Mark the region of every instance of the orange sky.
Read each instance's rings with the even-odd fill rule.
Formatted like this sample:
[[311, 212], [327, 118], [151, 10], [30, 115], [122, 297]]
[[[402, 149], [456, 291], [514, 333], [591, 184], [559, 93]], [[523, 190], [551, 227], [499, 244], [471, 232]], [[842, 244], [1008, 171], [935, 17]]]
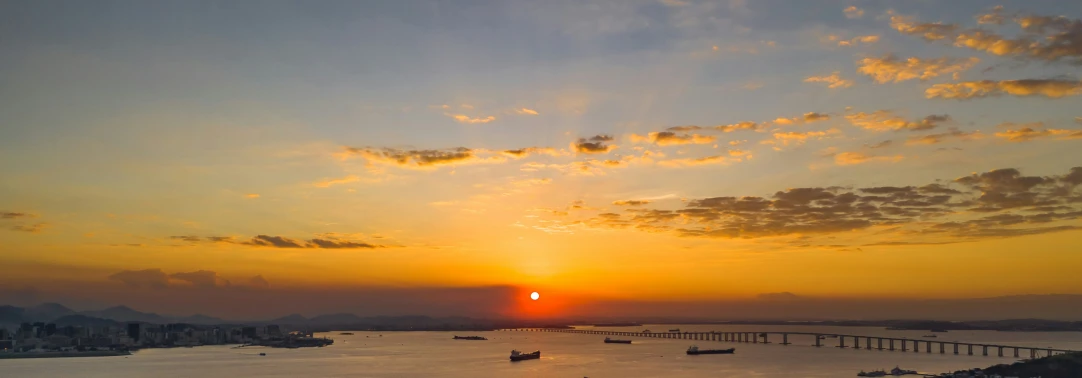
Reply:
[[[1082, 82], [1075, 76], [1082, 54], [1075, 34], [1082, 5], [1065, 2], [1022, 2], [995, 9], [967, 3], [786, 3], [784, 12], [766, 2], [643, 1], [566, 4], [518, 3], [429, 7], [384, 4], [323, 5], [292, 11], [250, 4], [252, 19], [181, 6], [166, 13], [155, 4], [134, 5], [120, 13], [89, 9], [49, 12], [29, 3], [8, 10], [28, 22], [11, 24], [0, 47], [18, 57], [0, 69], [0, 264], [0, 302], [63, 300], [92, 306], [127, 304], [177, 310], [152, 298], [168, 291], [190, 296], [198, 311], [211, 312], [230, 301], [198, 302], [197, 295], [290, 295], [311, 291], [418, 290], [410, 303], [441, 297], [427, 290], [467, 290], [445, 298], [499, 297], [492, 311], [544, 317], [607, 301], [745, 301], [766, 293], [790, 292], [807, 298], [964, 298], [1053, 293], [1081, 294], [1079, 228], [1082, 215]], [[525, 296], [536, 289], [545, 299], [534, 303]]]

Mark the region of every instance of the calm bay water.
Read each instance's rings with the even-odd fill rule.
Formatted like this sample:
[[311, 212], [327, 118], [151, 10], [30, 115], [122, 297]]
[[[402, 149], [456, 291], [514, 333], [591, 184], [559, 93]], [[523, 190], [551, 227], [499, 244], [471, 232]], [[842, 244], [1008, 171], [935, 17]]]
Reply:
[[[697, 377], [710, 376], [743, 377], [853, 377], [857, 371], [898, 366], [923, 372], [938, 372], [1012, 362], [1014, 358], [942, 355], [935, 353], [892, 352], [811, 347], [812, 336], [793, 336], [790, 340], [795, 345], [725, 343], [721, 342], [635, 338], [631, 345], [601, 343], [604, 336], [552, 333], [518, 332], [464, 332], [459, 335], [480, 335], [488, 337], [488, 341], [451, 340], [452, 332], [354, 332], [354, 335], [322, 334], [337, 340], [332, 347], [296, 349], [236, 348], [225, 346], [143, 350], [127, 357], [0, 360], [0, 377], [86, 377], [91, 378], [162, 377], [234, 378], [243, 377], [478, 377]], [[1038, 333], [951, 331], [935, 339], [1082, 350], [1082, 333]], [[920, 338], [926, 331], [889, 331], [881, 328], [785, 326], [647, 325], [633, 328], [603, 328], [612, 330], [663, 332], [673, 327], [686, 331], [780, 331], [836, 333], [874, 336]], [[736, 347], [735, 355], [686, 356], [684, 352], [693, 342], [704, 348]], [[543, 359], [511, 363], [506, 359], [511, 349], [526, 351], [542, 350]], [[837, 345], [837, 339], [825, 339], [826, 345]]]

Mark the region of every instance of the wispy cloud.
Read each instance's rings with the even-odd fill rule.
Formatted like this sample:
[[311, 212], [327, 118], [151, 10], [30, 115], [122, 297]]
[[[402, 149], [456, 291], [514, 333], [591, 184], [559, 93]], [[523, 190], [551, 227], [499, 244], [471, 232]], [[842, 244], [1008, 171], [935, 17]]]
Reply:
[[828, 85], [828, 88], [850, 88], [854, 83], [850, 80], [844, 79], [840, 77], [840, 71], [836, 71], [826, 76], [811, 76], [804, 79], [804, 82], [811, 83], [824, 83]]

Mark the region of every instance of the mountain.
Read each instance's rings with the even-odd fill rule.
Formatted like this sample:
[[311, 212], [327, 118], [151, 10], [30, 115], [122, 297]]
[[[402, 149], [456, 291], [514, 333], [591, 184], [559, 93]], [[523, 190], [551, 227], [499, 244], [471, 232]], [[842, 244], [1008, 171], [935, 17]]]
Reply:
[[365, 319], [353, 314], [345, 313], [321, 315], [309, 319], [311, 324], [328, 325], [355, 324], [362, 323]]
[[309, 323], [309, 319], [306, 318], [298, 314], [292, 314], [287, 316], [271, 320], [266, 322], [270, 324], [289, 325], [300, 325]]
[[175, 318], [174, 321], [180, 323], [184, 323], [204, 325], [214, 325], [227, 323], [225, 320], [218, 318], [200, 314], [191, 315], [191, 316]]
[[84, 311], [81, 314], [93, 317], [113, 320], [121, 322], [141, 322], [161, 324], [170, 322], [169, 319], [154, 313], [146, 313], [140, 312], [125, 306], [116, 306], [107, 309], [96, 311]]
[[84, 327], [88, 326], [93, 327], [122, 327], [123, 323], [112, 320], [93, 317], [80, 314], [73, 314], [60, 317], [52, 321], [52, 322], [61, 327], [66, 326], [80, 326]]
[[76, 311], [57, 303], [43, 303], [32, 307], [25, 308], [24, 317], [38, 321], [48, 322], [64, 316], [76, 314]]
[[24, 321], [24, 317], [25, 309], [18, 307], [7, 305], [0, 305], [0, 324], [16, 324], [20, 323]]

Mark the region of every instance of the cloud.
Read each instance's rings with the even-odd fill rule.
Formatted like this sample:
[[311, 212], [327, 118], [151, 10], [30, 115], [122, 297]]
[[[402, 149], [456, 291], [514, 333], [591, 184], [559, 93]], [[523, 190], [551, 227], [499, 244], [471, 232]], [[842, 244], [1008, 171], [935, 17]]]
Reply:
[[199, 270], [200, 271], [175, 273], [168, 276], [170, 278], [188, 283], [197, 288], [206, 288], [227, 287], [232, 285], [228, 280], [218, 277], [217, 273], [213, 271]]
[[953, 129], [946, 133], [932, 134], [909, 138], [906, 143], [908, 145], [930, 145], [940, 143], [947, 139], [972, 140], [982, 138], [983, 136], [979, 131], [965, 132], [955, 129]]
[[831, 234], [876, 232], [860, 236], [861, 244], [851, 246], [869, 245], [869, 239], [884, 238], [884, 244], [903, 238], [908, 243], [927, 244], [970, 241], [1077, 230], [1082, 227], [1070, 224], [1055, 224], [1082, 220], [1082, 167], [1074, 167], [1067, 174], [1055, 176], [1024, 176], [1016, 169], [1002, 169], [960, 177], [954, 180], [923, 185], [854, 188], [836, 187], [801, 187], [778, 191], [767, 197], [747, 196], [741, 197], [727, 196], [689, 199], [685, 208], [673, 210], [638, 207], [623, 209], [623, 213], [608, 213], [584, 220], [580, 224], [590, 227], [666, 232], [685, 237], [736, 238], [748, 239], [770, 237], [797, 236], [803, 241], [822, 237], [833, 245], [842, 239]]
[[825, 131], [790, 132], [776, 132], [772, 134], [774, 141], [763, 141], [769, 144], [780, 144], [784, 146], [804, 144], [807, 140], [820, 140], [829, 136], [840, 134], [840, 131], [836, 129], [832, 129]]
[[245, 194], [245, 197], [251, 199], [255, 199], [260, 198], [260, 194], [252, 193], [248, 194]]
[[831, 75], [825, 76], [813, 76], [805, 78], [803, 82], [812, 83], [824, 83], [828, 84], [828, 88], [847, 88], [853, 85], [852, 81], [840, 78], [840, 71], [834, 71]]
[[903, 156], [899, 155], [893, 156], [878, 156], [866, 154], [858, 152], [844, 152], [834, 155], [835, 164], [842, 166], [847, 165], [853, 165], [871, 162], [897, 162], [903, 159]]
[[1017, 96], [1042, 96], [1050, 98], [1057, 98], [1082, 94], [1082, 81], [1062, 79], [1024, 79], [1022, 80], [1008, 80], [1000, 81], [988, 80], [952, 83], [936, 84], [926, 90], [925, 94], [926, 98], [958, 99], [962, 100], [976, 98], [981, 98], [1006, 94]]
[[506, 150], [500, 151], [503, 155], [517, 159], [524, 158], [533, 155], [538, 155], [561, 156], [565, 154], [564, 152], [556, 150], [557, 149], [546, 147], [529, 147], [512, 150]]
[[727, 157], [718, 155], [720, 156], [710, 156], [699, 158], [672, 159], [659, 161], [657, 164], [664, 167], [690, 167], [707, 165], [718, 164], [727, 164], [728, 162]]
[[878, 83], [896, 83], [916, 79], [923, 81], [942, 75], [964, 72], [979, 63], [980, 59], [974, 57], [966, 58], [951, 58], [947, 57], [932, 59], [923, 59], [916, 57], [911, 57], [903, 60], [891, 54], [881, 57], [865, 58], [857, 62], [858, 66], [858, 72], [870, 76]]
[[111, 280], [119, 281], [133, 288], [142, 288], [144, 287], [156, 289], [162, 289], [168, 287], [169, 283], [169, 277], [160, 269], [146, 269], [144, 270], [126, 270], [113, 274], [108, 277]]
[[386, 248], [385, 246], [358, 241], [344, 240], [331, 234], [323, 234], [324, 236], [307, 240], [307, 241], [278, 236], [262, 235], [258, 235], [246, 241], [236, 242], [232, 238], [224, 239], [206, 238], [207, 241], [230, 243], [256, 247], [266, 247], [290, 249], [364, 249]]
[[360, 181], [360, 177], [356, 175], [350, 175], [341, 178], [327, 179], [313, 183], [313, 186], [322, 188], [326, 188], [335, 185], [356, 182]]
[[12, 219], [25, 218], [29, 218], [36, 217], [32, 214], [20, 212], [10, 212], [4, 211], [6, 212], [0, 212], [0, 219]]
[[304, 248], [305, 246], [299, 241], [279, 236], [257, 235], [248, 241], [240, 243], [255, 246], [262, 246], [280, 248]]
[[31, 225], [15, 225], [10, 227], [11, 230], [32, 233], [39, 233], [43, 231], [47, 228], [51, 226], [49, 223], [38, 223]]
[[837, 45], [841, 47], [848, 47], [855, 46], [859, 44], [869, 44], [878, 42], [880, 40], [880, 36], [876, 35], [868, 35], [864, 36], [860, 36], [853, 38], [849, 40], [841, 40], [837, 41]]
[[866, 144], [865, 147], [872, 149], [884, 148], [892, 145], [894, 141], [890, 140], [886, 140], [875, 144], [869, 145]]
[[168, 237], [169, 239], [195, 243], [202, 241], [200, 237], [192, 235], [189, 235], [185, 236], [170, 236]]
[[637, 143], [641, 142], [652, 143], [662, 146], [693, 144], [707, 144], [714, 143], [717, 138], [713, 136], [707, 136], [696, 134], [678, 134], [668, 131], [663, 132], [651, 132], [646, 135], [631, 134], [630, 138], [633, 142]]
[[888, 110], [879, 110], [871, 113], [858, 112], [846, 115], [845, 118], [853, 125], [867, 130], [880, 131], [899, 131], [903, 130], [914, 131], [922, 131], [934, 129], [940, 125], [951, 121], [950, 115], [929, 115], [917, 122], [910, 122]]
[[483, 158], [477, 154], [482, 152], [463, 147], [444, 149], [416, 150], [405, 150], [390, 148], [373, 148], [365, 147], [361, 148], [347, 147], [345, 151], [336, 155], [343, 159], [353, 156], [359, 156], [371, 163], [377, 163], [397, 166], [402, 168], [415, 169], [430, 169], [445, 165], [452, 165], [482, 163], [497, 163], [506, 162], [506, 158], [502, 156], [491, 156]]
[[620, 200], [612, 202], [613, 205], [622, 206], [639, 206], [648, 204], [652, 201], [646, 200]]
[[1003, 25], [1008, 18], [1020, 26], [1023, 31], [1013, 39], [982, 28], [964, 29], [957, 24], [925, 23], [918, 22], [909, 17], [895, 15], [891, 16], [891, 26], [903, 34], [922, 35], [926, 40], [950, 42], [953, 46], [968, 48], [1000, 56], [1010, 56], [1022, 59], [1052, 62], [1063, 60], [1073, 64], [1082, 64], [1082, 21], [1061, 16], [1047, 16], [1017, 13], [1010, 15], [1003, 14], [1002, 8], [994, 8], [991, 12], [976, 15], [978, 23], [984, 25]]
[[617, 146], [604, 144], [615, 139], [609, 135], [597, 135], [589, 138], [580, 138], [575, 142], [571, 142], [571, 149], [579, 153], [588, 154], [602, 154], [607, 153], [617, 148]]
[[864, 14], [864, 10], [861, 9], [855, 6], [849, 6], [843, 10], [843, 12], [847, 18], [852, 19], [856, 19], [861, 18]]
[[452, 118], [457, 122], [465, 124], [485, 124], [496, 120], [496, 116], [475, 117], [471, 117], [465, 114], [461, 114], [445, 113], [445, 115]]
[[1052, 137], [1059, 140], [1076, 139], [1082, 139], [1082, 130], [1041, 128], [1042, 123], [1035, 123], [1030, 126], [998, 132], [993, 135], [1011, 142], [1026, 142], [1035, 139]]
[[381, 246], [361, 242], [341, 241], [322, 239], [311, 239], [309, 242], [309, 247], [329, 249], [356, 249], [360, 248], [367, 249], [380, 248]]
[[535, 110], [527, 108], [520, 108], [515, 110], [516, 113], [522, 115], [539, 115], [539, 113]]

